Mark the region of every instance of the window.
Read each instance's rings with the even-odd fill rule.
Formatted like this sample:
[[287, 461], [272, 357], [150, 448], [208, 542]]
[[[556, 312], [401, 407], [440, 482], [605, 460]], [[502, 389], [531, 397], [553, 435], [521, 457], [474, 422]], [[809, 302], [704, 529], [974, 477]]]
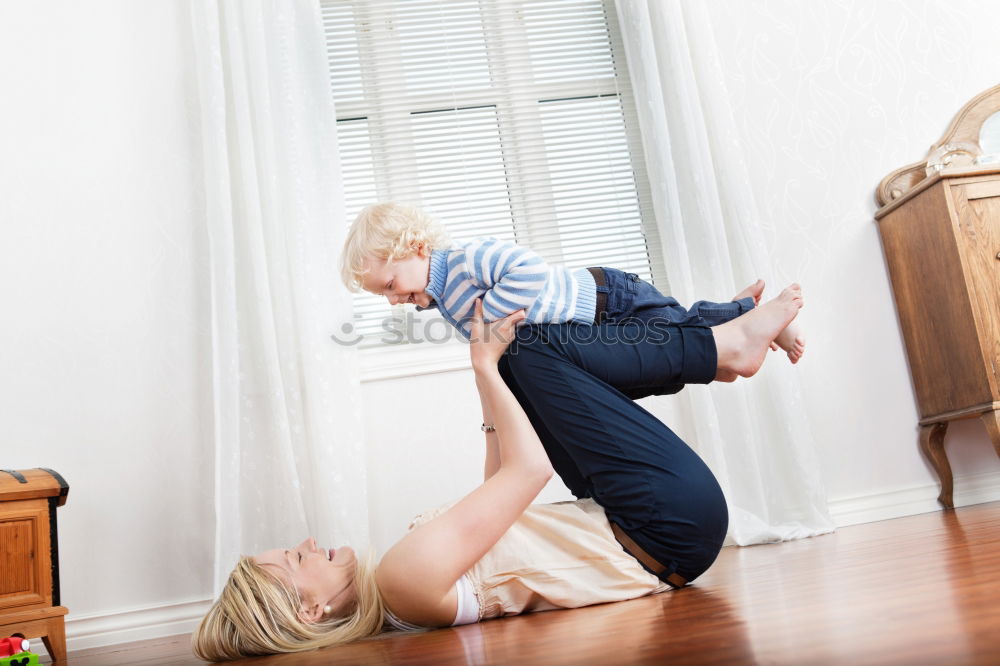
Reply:
[[[575, 268], [602, 264], [622, 268], [662, 286], [665, 278], [650, 202], [632, 95], [613, 5], [605, 0], [321, 0], [338, 126], [338, 140], [346, 188], [348, 223], [368, 203], [393, 199], [419, 205], [442, 222], [457, 241], [487, 234], [531, 247], [549, 261]], [[356, 331], [363, 347], [429, 347], [385, 331], [389, 317], [408, 318], [417, 339], [447, 337], [441, 317], [394, 308], [378, 297], [362, 293], [355, 300]]]

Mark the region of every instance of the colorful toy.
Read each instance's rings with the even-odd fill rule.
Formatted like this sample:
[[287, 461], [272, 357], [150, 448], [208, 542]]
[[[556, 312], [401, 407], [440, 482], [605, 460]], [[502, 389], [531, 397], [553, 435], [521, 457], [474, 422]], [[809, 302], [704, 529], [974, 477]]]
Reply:
[[30, 646], [30, 642], [18, 636], [14, 636], [6, 638], [0, 639], [0, 666], [35, 666], [39, 664], [38, 655], [27, 651]]
[[28, 650], [30, 645], [29, 641], [19, 636], [11, 636], [11, 637], [0, 639], [0, 656], [9, 656], [23, 652]]

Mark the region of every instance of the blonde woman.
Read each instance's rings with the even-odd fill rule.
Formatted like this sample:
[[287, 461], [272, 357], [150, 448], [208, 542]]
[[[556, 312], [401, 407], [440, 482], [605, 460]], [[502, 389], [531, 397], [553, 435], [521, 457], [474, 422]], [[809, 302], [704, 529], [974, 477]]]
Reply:
[[[263, 654], [301, 651], [340, 644], [389, 630], [412, 630], [468, 623], [508, 615], [629, 599], [684, 586], [709, 568], [719, 552], [729, 523], [724, 494], [709, 469], [673, 432], [625, 395], [653, 394], [664, 385], [726, 381], [756, 373], [773, 340], [795, 316], [803, 301], [795, 284], [777, 298], [721, 326], [670, 326], [643, 338], [630, 325], [522, 324], [523, 310], [490, 324], [483, 323], [481, 302], [476, 304], [469, 352], [483, 411], [487, 450], [484, 483], [456, 503], [419, 516], [409, 532], [374, 567], [370, 556], [359, 563], [350, 547], [325, 550], [309, 538], [297, 545], [241, 558], [218, 599], [195, 632], [192, 648], [205, 660], [223, 660]], [[530, 505], [556, 470], [579, 500], [545, 505]]]

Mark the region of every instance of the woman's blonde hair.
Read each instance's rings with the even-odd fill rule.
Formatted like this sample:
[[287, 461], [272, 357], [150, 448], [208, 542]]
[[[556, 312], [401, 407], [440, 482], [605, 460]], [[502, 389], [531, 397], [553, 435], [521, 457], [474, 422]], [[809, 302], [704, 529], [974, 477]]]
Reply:
[[366, 206], [354, 220], [345, 240], [341, 261], [341, 276], [344, 283], [351, 291], [360, 291], [363, 276], [366, 272], [365, 264], [368, 259], [382, 259], [390, 262], [407, 257], [414, 253], [417, 246], [424, 245], [427, 252], [448, 246], [449, 239], [443, 227], [417, 207], [395, 202], [384, 202]]
[[375, 582], [374, 550], [363, 561], [359, 560], [354, 580], [357, 603], [351, 615], [311, 624], [299, 619], [300, 600], [296, 589], [259, 564], [251, 557], [241, 557], [221, 593], [192, 636], [192, 649], [199, 658], [209, 661], [221, 661], [259, 655], [306, 651], [345, 643], [379, 634], [384, 626], [386, 609]]

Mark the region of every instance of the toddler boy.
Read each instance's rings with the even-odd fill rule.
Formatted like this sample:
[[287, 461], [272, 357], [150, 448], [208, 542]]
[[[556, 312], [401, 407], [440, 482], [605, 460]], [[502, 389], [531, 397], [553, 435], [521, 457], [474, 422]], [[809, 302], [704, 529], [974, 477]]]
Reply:
[[[452, 244], [441, 226], [419, 209], [389, 201], [368, 206], [356, 218], [345, 241], [341, 270], [344, 283], [353, 291], [363, 290], [386, 297], [390, 304], [412, 303], [420, 310], [435, 308], [468, 339], [476, 298], [482, 298], [484, 322], [491, 322], [524, 308], [527, 323], [615, 323], [630, 319], [665, 319], [674, 324], [695, 323], [714, 326], [731, 320], [752, 309], [759, 301], [764, 287], [763, 279], [746, 288], [727, 303], [699, 301], [687, 309], [634, 274], [607, 267], [572, 269], [548, 264], [532, 250], [509, 241], [487, 238]], [[793, 364], [799, 360], [805, 347], [793, 321], [772, 344], [784, 348]]]

